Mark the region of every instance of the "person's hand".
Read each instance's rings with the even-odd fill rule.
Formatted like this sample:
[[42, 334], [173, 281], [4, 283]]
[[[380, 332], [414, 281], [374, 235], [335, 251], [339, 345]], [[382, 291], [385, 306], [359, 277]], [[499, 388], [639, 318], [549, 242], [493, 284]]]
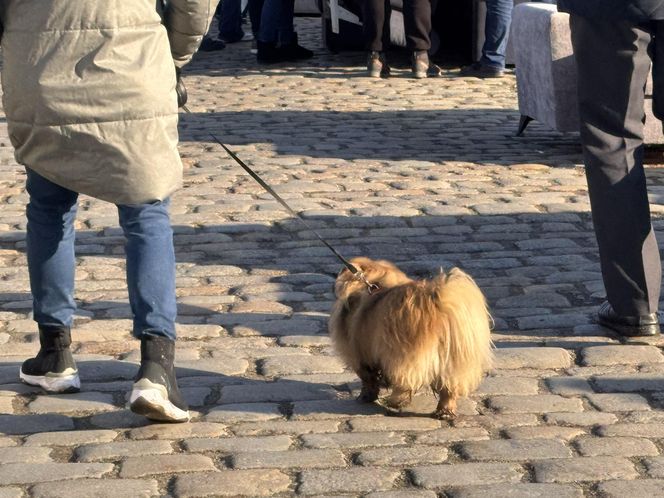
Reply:
[[176, 92], [177, 96], [178, 108], [184, 107], [187, 102], [188, 97], [186, 88], [182, 79], [181, 74], [181, 69], [176, 67]]

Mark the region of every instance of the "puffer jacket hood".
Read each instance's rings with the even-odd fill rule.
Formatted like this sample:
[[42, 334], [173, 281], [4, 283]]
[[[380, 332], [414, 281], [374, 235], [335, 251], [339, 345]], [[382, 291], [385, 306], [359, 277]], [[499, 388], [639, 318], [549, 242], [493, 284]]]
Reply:
[[140, 0], [5, 0], [0, 3], [0, 22], [4, 28], [2, 35], [3, 66], [2, 71], [3, 102], [17, 161], [55, 183], [72, 190], [118, 204], [136, 204], [164, 200], [181, 185], [182, 166], [178, 152], [178, 118], [175, 67], [181, 67], [189, 62], [208, 28], [217, 0]]

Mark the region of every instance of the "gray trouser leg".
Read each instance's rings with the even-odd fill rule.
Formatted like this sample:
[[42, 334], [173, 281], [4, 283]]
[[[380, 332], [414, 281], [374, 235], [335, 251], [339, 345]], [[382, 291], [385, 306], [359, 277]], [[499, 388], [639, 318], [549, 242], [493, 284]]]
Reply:
[[571, 15], [572, 40], [578, 72], [579, 109], [581, 122], [581, 138], [593, 219], [599, 250], [603, 278], [609, 302], [618, 314], [630, 316], [649, 314], [657, 311], [661, 282], [661, 265], [657, 244], [651, 224], [643, 159], [644, 88], [650, 67], [648, 51], [651, 40], [650, 26], [637, 26], [624, 21], [598, 21]]

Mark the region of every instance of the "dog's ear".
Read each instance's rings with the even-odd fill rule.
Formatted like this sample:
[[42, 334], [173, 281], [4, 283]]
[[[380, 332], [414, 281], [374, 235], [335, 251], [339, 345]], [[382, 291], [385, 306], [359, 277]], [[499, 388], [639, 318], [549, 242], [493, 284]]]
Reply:
[[343, 303], [344, 309], [350, 312], [357, 308], [357, 306], [360, 300], [360, 296], [356, 294], [351, 294], [346, 298], [344, 299]]

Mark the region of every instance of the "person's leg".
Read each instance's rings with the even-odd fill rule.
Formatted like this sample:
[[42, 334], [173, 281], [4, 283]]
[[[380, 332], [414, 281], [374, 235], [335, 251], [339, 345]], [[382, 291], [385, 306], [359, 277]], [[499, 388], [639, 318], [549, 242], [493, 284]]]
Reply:
[[242, 14], [241, 9], [241, 0], [224, 0], [220, 3], [221, 13], [219, 23], [219, 38], [223, 40], [226, 43], [233, 43], [242, 40], [244, 33], [241, 26], [241, 18]]
[[362, 22], [365, 47], [368, 52], [381, 52], [386, 48], [389, 41], [389, 0], [364, 0], [362, 6], [362, 11], [363, 17]]
[[27, 175], [26, 186], [30, 199], [26, 208], [27, 222], [27, 255], [30, 283], [33, 299], [33, 318], [38, 323], [41, 348], [36, 358], [29, 359], [21, 366], [21, 380], [33, 385], [39, 385], [51, 392], [76, 391], [80, 386], [77, 370], [69, 348], [71, 341], [70, 329], [76, 307], [74, 299], [75, 257], [74, 246], [74, 223], [76, 215], [78, 194], [51, 182], [30, 169], [26, 169]]
[[175, 321], [177, 313], [175, 290], [175, 262], [172, 231], [169, 214], [169, 201], [149, 204], [118, 206], [120, 224], [126, 238], [125, 250], [127, 263], [126, 274], [130, 302], [134, 318], [133, 333], [136, 338], [140, 339], [146, 334], [165, 336], [175, 341]]
[[256, 40], [260, 29], [261, 16], [264, 3], [263, 0], [248, 0], [248, 4], [249, 14], [252, 32]]
[[652, 37], [647, 29], [622, 21], [605, 21], [591, 20], [572, 15], [570, 24], [578, 76], [579, 111], [581, 123], [581, 135], [593, 220], [599, 249], [602, 273], [609, 303], [617, 315], [627, 317], [644, 317], [657, 312], [661, 283], [661, 267], [658, 249], [651, 223], [643, 158], [644, 89], [650, 66], [647, 50]]
[[118, 206], [120, 224], [126, 238], [126, 270], [130, 304], [134, 318], [133, 335], [141, 340], [141, 366], [135, 380], [130, 397], [130, 408], [135, 412], [154, 420], [181, 422], [189, 419], [188, 408], [179, 391], [174, 369], [176, 304], [175, 289], [175, 262], [172, 231], [168, 209], [170, 201], [148, 204]]
[[404, 26], [405, 30], [407, 47], [411, 52], [426, 52], [431, 48], [430, 35], [432, 23], [431, 19], [432, 15], [431, 0], [404, 0], [403, 5]]
[[505, 56], [508, 40], [512, 16], [513, 4], [513, 0], [486, 0], [486, 4], [487, 10], [485, 28], [485, 39], [482, 50], [482, 56], [479, 62], [483, 65], [499, 69], [505, 69]]

